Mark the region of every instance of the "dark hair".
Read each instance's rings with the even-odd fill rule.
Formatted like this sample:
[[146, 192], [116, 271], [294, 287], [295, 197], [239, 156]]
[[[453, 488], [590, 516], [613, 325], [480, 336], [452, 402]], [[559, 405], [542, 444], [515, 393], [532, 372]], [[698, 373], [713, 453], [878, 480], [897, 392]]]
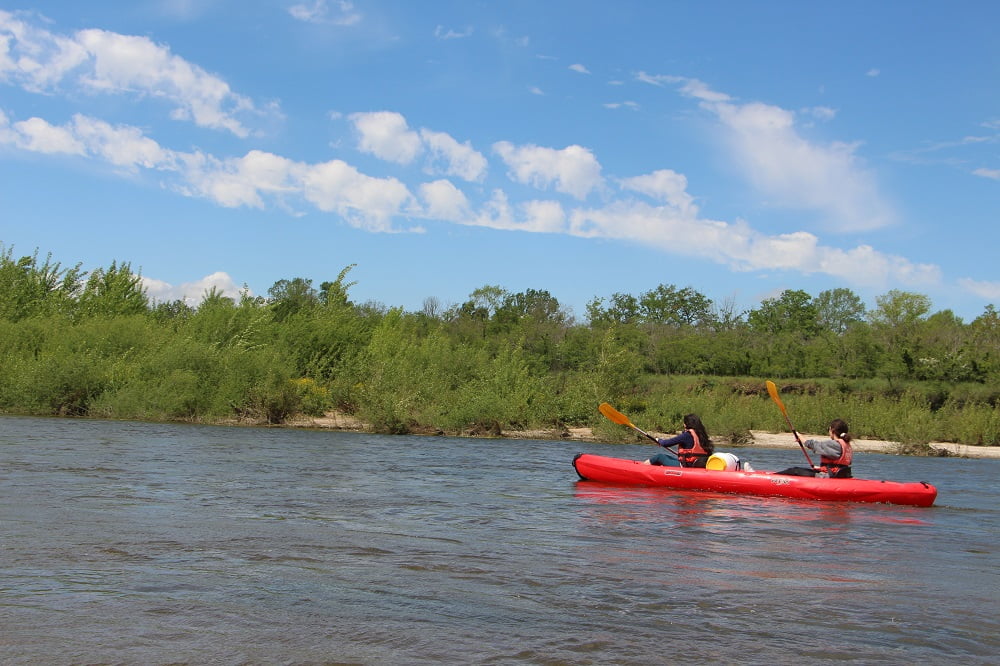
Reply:
[[701, 420], [697, 415], [692, 413], [684, 416], [683, 421], [685, 428], [694, 430], [697, 435], [702, 448], [710, 455], [714, 452], [714, 445], [711, 441], [704, 425]]
[[843, 419], [834, 419], [830, 425], [830, 430], [834, 433], [835, 437], [843, 440], [849, 443], [853, 440], [849, 432], [849, 426]]

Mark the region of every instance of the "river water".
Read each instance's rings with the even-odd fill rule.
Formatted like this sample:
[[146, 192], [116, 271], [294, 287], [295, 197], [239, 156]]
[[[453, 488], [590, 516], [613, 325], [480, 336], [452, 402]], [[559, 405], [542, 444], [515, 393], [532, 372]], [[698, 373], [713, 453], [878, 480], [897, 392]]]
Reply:
[[[934, 508], [780, 500], [614, 487], [578, 481], [570, 462], [577, 451], [640, 459], [655, 451], [651, 446], [524, 440], [381, 436], [353, 433], [0, 417], [0, 661], [4, 664], [585, 664], [716, 663], [995, 664], [1000, 653], [1000, 461], [856, 454], [856, 476], [934, 483], [940, 493]], [[738, 449], [759, 470], [802, 463], [799, 450]]]

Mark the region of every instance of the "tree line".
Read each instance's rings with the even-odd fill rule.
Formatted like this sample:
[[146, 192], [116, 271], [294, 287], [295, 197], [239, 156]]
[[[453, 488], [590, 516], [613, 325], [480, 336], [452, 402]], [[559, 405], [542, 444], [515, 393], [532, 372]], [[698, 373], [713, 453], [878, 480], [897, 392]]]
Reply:
[[[281, 423], [299, 414], [319, 414], [334, 408], [356, 415], [382, 432], [471, 432], [582, 425], [604, 428], [595, 406], [606, 400], [649, 418], [650, 426], [672, 431], [681, 412], [699, 409], [716, 416], [717, 429], [736, 440], [751, 428], [783, 429], [763, 393], [763, 378], [777, 379], [803, 413], [802, 429], [823, 432], [831, 410], [858, 422], [862, 435], [913, 442], [941, 439], [976, 444], [1000, 444], [1000, 316], [992, 304], [968, 324], [949, 310], [933, 311], [929, 297], [895, 289], [879, 297], [871, 310], [847, 287], [811, 294], [790, 289], [745, 311], [714, 301], [690, 286], [660, 285], [646, 292], [591, 299], [582, 322], [575, 320], [548, 291], [532, 289], [514, 293], [492, 284], [475, 289], [463, 303], [443, 307], [430, 297], [419, 311], [351, 301], [350, 265], [317, 287], [305, 277], [277, 281], [263, 297], [244, 292], [235, 300], [211, 289], [195, 307], [183, 301], [152, 302], [128, 262], [84, 272], [80, 264], [68, 268], [38, 253], [19, 257], [0, 243], [0, 410], [11, 413], [213, 422], [229, 419]], [[607, 438], [621, 437], [621, 429], [608, 428]]]

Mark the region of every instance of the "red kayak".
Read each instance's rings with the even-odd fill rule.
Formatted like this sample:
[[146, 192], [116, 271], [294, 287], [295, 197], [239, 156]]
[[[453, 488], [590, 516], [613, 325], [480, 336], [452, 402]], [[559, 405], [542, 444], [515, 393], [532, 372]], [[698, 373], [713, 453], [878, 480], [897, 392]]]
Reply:
[[826, 501], [842, 501], [895, 504], [928, 507], [935, 502], [937, 489], [925, 481], [907, 483], [879, 480], [822, 478], [781, 475], [766, 471], [719, 471], [707, 469], [648, 465], [638, 461], [580, 453], [572, 460], [576, 471], [583, 480], [629, 485], [655, 486], [681, 490], [705, 491]]

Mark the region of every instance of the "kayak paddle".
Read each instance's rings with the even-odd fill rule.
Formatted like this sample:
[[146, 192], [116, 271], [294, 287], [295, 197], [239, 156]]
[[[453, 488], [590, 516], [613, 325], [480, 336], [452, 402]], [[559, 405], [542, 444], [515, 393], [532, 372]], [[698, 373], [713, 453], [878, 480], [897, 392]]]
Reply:
[[620, 425], [624, 425], [635, 430], [659, 445], [659, 441], [657, 438], [636, 426], [629, 420], [629, 418], [614, 408], [609, 403], [605, 402], [599, 405], [599, 411], [607, 418], [613, 422]]
[[787, 423], [809, 464], [812, 469], [816, 469], [790, 419], [786, 408], [779, 396], [777, 388], [773, 382], [768, 379], [766, 386], [771, 399], [775, 402], [784, 416]]

